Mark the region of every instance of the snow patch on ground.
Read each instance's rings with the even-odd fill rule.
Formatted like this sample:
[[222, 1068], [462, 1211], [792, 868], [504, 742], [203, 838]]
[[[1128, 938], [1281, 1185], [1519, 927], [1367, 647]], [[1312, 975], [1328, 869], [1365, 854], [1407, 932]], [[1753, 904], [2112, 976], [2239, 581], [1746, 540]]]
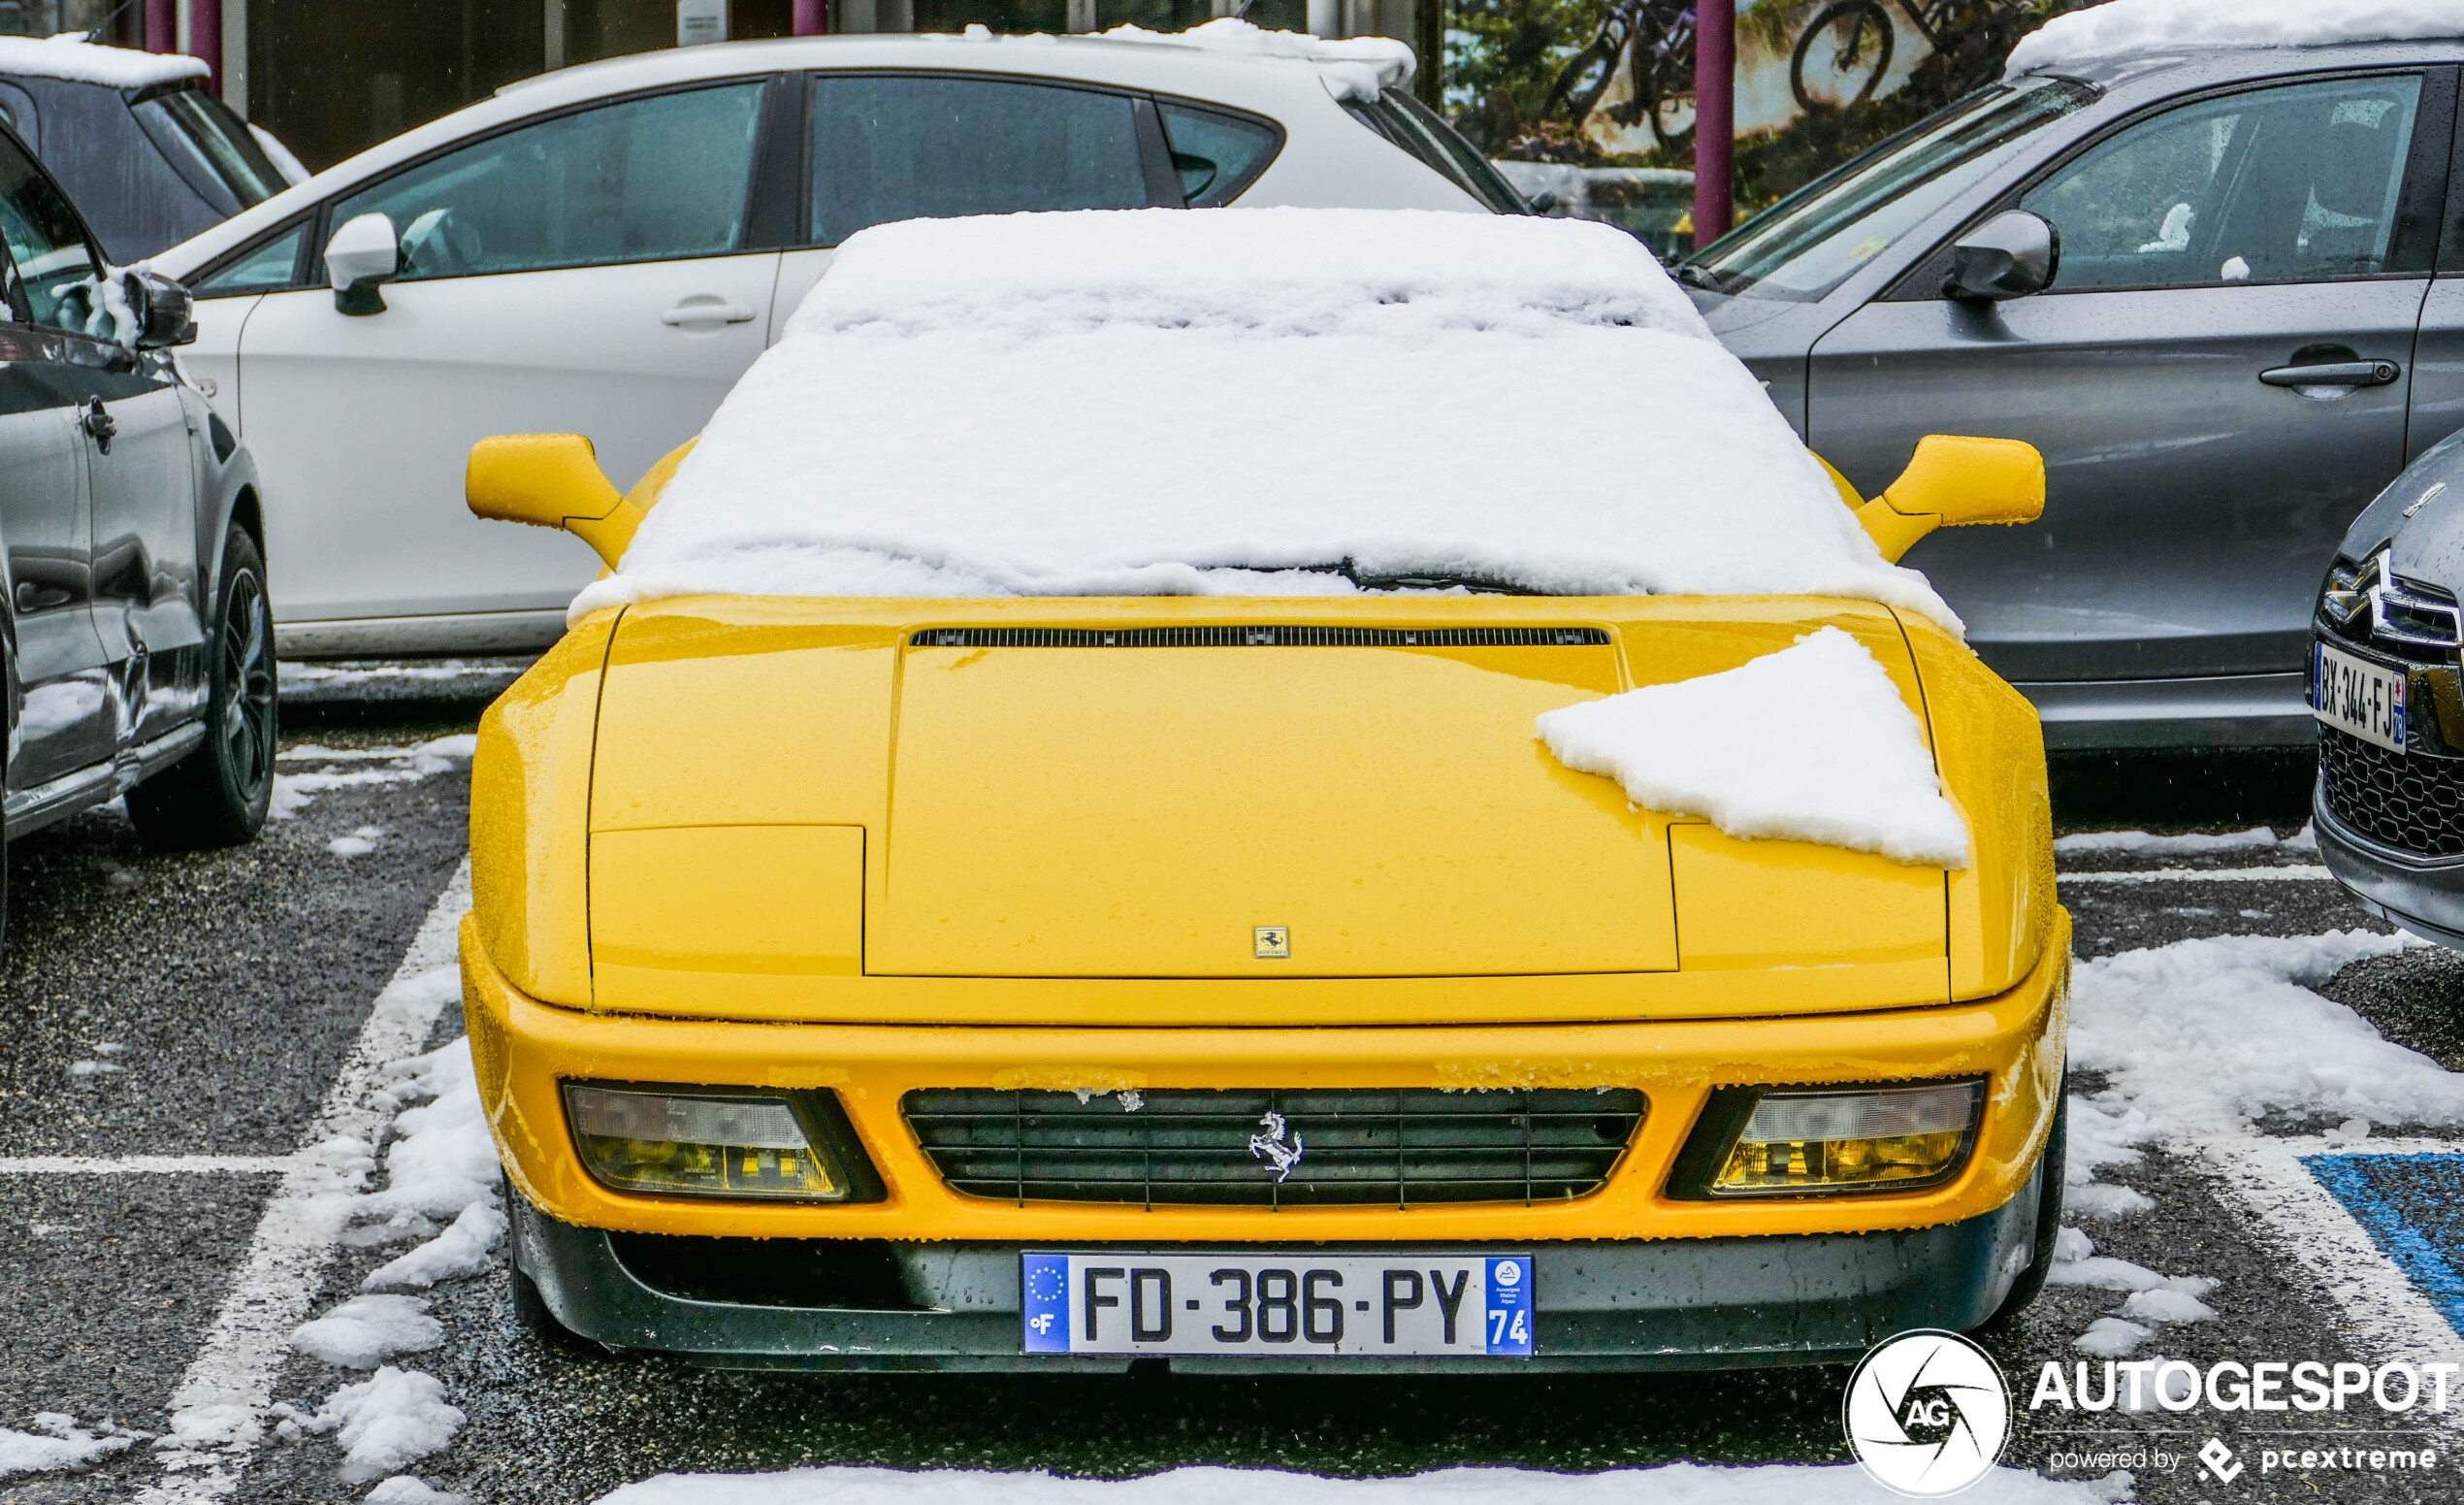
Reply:
[[364, 683], [383, 679], [444, 680], [512, 672], [517, 667], [499, 662], [444, 660], [415, 664], [376, 663], [360, 664], [283, 661], [278, 666], [279, 680], [285, 685]]
[[0, 1477], [83, 1468], [106, 1456], [128, 1449], [141, 1434], [105, 1423], [99, 1432], [78, 1426], [74, 1416], [48, 1412], [35, 1415], [32, 1433], [0, 1427]]
[[[1734, 671], [1646, 687], [1543, 713], [1538, 719], [1538, 736], [1570, 769], [1615, 778], [1633, 802], [1653, 810], [1701, 816], [1739, 838], [1800, 840], [1881, 854], [1905, 864], [1965, 868], [1968, 847], [1965, 823], [1944, 795], [1923, 729], [1889, 674], [1862, 643], [1837, 628], [1827, 627]], [[1789, 738], [1706, 736], [1705, 729], [1749, 726], [1775, 704], [1824, 728], [1819, 757]]]
[[2057, 858], [2094, 853], [2125, 853], [2137, 855], [2189, 856], [2257, 849], [2292, 851], [2317, 851], [2317, 840], [2313, 825], [2306, 824], [2290, 837], [2279, 837], [2271, 827], [2260, 827], [2234, 833], [2161, 835], [2136, 830], [2083, 833], [2058, 837], [2053, 844]]
[[[2464, 1123], [2464, 1075], [2448, 1072], [2427, 1057], [2386, 1040], [2360, 1016], [2303, 985], [2323, 982], [2353, 962], [2425, 944], [2415, 938], [2353, 930], [2297, 937], [2227, 936], [2193, 939], [2085, 961], [2073, 970], [2072, 1064], [2106, 1073], [2131, 1143], [2245, 1134], [2252, 1120], [2270, 1112], [2336, 1113], [2383, 1125]], [[2111, 1128], [2090, 1129], [2112, 1139]]]
[[2464, 23], [2454, 0], [2110, 0], [2104, 4], [2059, 16], [2019, 42], [2007, 60], [2006, 77], [2139, 53], [2175, 53], [2187, 49], [2239, 47], [2306, 47], [2363, 41], [2464, 37]]
[[428, 1373], [386, 1365], [367, 1381], [344, 1386], [328, 1398], [312, 1417], [300, 1420], [301, 1429], [312, 1433], [334, 1432], [346, 1455], [339, 1473], [346, 1483], [361, 1484], [391, 1474], [406, 1463], [445, 1449], [467, 1419], [465, 1413], [445, 1402], [442, 1383]]
[[292, 1342], [299, 1351], [335, 1366], [371, 1369], [399, 1354], [431, 1350], [443, 1342], [442, 1323], [426, 1314], [430, 1304], [425, 1298], [404, 1295], [362, 1295], [295, 1329]]
[[[1321, 593], [1405, 579], [1472, 579], [1555, 594], [1806, 593], [1884, 602], [1958, 625], [1922, 574], [1885, 562], [1824, 471], [1640, 242], [1605, 224], [1528, 216], [1278, 208], [1040, 213], [902, 221], [859, 232], [716, 412], [612, 575], [584, 589], [571, 610], [691, 594], [937, 597]], [[1235, 394], [1341, 391], [1344, 400], [1264, 411]], [[1093, 422], [1060, 425], [1023, 391], [1063, 392]], [[1475, 388], [1484, 394], [1479, 423], [1431, 422]], [[1157, 393], [1186, 394], [1166, 421], [1147, 421]]]
[[[1339, 1479], [1267, 1470], [1189, 1466], [1128, 1481], [1060, 1478], [1049, 1474], [841, 1467], [800, 1468], [766, 1474], [662, 1475], [623, 1487], [600, 1498], [599, 1505], [1252, 1505], [1265, 1498], [1288, 1505], [1881, 1505], [1897, 1499], [1856, 1466], [1777, 1465], [1728, 1467], [1676, 1463], [1655, 1468], [1570, 1474], [1501, 1468], [1456, 1468], [1401, 1478]], [[2088, 1505], [2132, 1498], [2130, 1475], [2118, 1473], [2094, 1482], [2057, 1482], [2014, 1468], [1997, 1468], [1961, 1497], [1988, 1505]]]
[[363, 826], [345, 835], [333, 838], [326, 844], [329, 852], [340, 857], [353, 857], [366, 855], [373, 851], [377, 841], [388, 834], [384, 827]]
[[[337, 789], [417, 782], [438, 773], [449, 771], [475, 753], [476, 734], [458, 734], [402, 746], [339, 750], [306, 743], [279, 752], [277, 763], [320, 762], [329, 766], [310, 772], [275, 772], [270, 813], [275, 820], [295, 818], [317, 795]], [[328, 847], [339, 855], [360, 855], [373, 846], [343, 850], [340, 837]], [[341, 768], [334, 765], [381, 762], [388, 768]], [[362, 828], [353, 837], [366, 837], [369, 828]]]

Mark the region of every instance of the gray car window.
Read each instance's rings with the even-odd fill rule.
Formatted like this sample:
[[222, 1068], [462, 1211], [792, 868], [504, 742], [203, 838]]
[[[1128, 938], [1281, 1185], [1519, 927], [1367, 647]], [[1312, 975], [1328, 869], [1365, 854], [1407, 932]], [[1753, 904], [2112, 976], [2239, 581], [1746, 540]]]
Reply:
[[812, 243], [831, 246], [869, 225], [902, 219], [1039, 211], [1145, 208], [1149, 199], [1131, 98], [1120, 94], [995, 80], [875, 75], [824, 75], [814, 79]]
[[724, 253], [736, 248], [743, 226], [762, 83], [750, 82], [663, 94], [591, 109], [509, 131], [421, 164], [334, 205], [331, 225], [370, 213], [386, 213], [402, 240], [405, 280], [663, 260]]
[[2061, 252], [2054, 291], [2336, 278], [2376, 274], [2385, 268], [2421, 87], [2418, 76], [2329, 81], [2248, 91], [2172, 109], [2111, 136], [2021, 197], [2021, 207], [2045, 216], [2059, 230]]
[[296, 276], [300, 244], [308, 227], [303, 222], [274, 236], [243, 252], [192, 286], [195, 296], [202, 298], [225, 296], [289, 285]]
[[35, 324], [85, 334], [99, 311], [93, 298], [100, 275], [79, 221], [64, 193], [15, 144], [0, 137], [0, 238], [5, 240]]
[[1799, 189], [1684, 264], [1686, 280], [1732, 294], [1805, 302], [1817, 301], [1990, 172], [2011, 160], [2047, 128], [2095, 99], [2095, 89], [2071, 81], [2048, 78], [1981, 91]]

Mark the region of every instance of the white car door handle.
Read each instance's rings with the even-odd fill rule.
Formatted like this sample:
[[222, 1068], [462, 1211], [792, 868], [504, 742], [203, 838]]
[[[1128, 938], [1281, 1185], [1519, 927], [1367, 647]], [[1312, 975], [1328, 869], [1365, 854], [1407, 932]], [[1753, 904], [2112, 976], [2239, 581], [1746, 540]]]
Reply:
[[751, 321], [758, 315], [755, 309], [738, 304], [715, 302], [699, 302], [687, 300], [661, 314], [662, 323], [671, 326], [703, 323], [739, 323]]

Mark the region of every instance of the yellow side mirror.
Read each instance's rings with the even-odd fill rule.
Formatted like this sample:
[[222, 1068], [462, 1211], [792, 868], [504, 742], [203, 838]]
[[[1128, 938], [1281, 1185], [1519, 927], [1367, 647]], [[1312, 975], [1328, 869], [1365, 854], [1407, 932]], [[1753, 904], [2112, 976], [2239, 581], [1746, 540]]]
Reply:
[[466, 501], [477, 517], [567, 530], [588, 542], [611, 570], [617, 566], [645, 513], [618, 491], [599, 467], [591, 442], [581, 435], [503, 435], [481, 441], [470, 452], [466, 473]]
[[[2009, 440], [1933, 435], [1922, 438], [1908, 466], [1881, 496], [1857, 506], [1858, 518], [1888, 560], [1896, 562], [1938, 526], [2027, 523], [2040, 517], [2046, 493], [2042, 456], [2028, 443]], [[1845, 496], [1852, 494], [1835, 470], [1831, 472]]]

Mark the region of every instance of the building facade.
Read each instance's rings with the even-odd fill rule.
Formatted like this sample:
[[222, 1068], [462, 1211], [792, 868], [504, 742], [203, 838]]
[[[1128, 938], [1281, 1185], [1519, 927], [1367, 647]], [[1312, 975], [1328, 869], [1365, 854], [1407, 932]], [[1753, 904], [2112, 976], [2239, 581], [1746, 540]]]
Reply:
[[[1008, 32], [1088, 32], [1130, 22], [1161, 31], [1193, 25], [1217, 15], [1244, 14], [1261, 25], [1337, 36], [1391, 35], [1414, 42], [1424, 58], [1434, 57], [1439, 0], [129, 0], [99, 40], [189, 51], [214, 64], [222, 95], [240, 114], [277, 136], [312, 169], [321, 169], [400, 132], [478, 100], [516, 80], [568, 65], [674, 46], [821, 31], [857, 32], [953, 31], [978, 23]], [[0, 0], [0, 29], [38, 35], [105, 22], [115, 0]]]

